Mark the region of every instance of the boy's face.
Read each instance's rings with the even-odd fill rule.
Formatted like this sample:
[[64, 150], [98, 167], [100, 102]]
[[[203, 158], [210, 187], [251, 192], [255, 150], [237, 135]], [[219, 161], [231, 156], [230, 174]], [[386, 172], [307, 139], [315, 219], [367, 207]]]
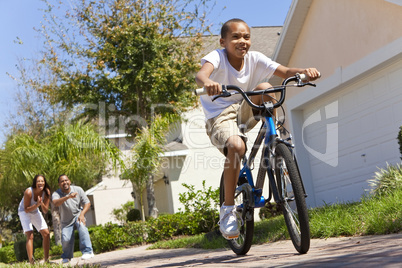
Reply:
[[220, 41], [221, 46], [225, 48], [227, 52], [229, 58], [243, 59], [249, 49], [251, 45], [250, 30], [247, 24], [239, 22], [232, 22], [229, 26], [229, 30], [224, 38], [221, 38]]

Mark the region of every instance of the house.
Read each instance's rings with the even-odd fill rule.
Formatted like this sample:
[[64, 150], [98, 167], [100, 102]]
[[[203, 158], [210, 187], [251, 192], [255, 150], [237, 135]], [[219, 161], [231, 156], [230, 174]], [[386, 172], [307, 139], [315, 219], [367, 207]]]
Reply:
[[[285, 107], [287, 125], [293, 134], [296, 145], [296, 154], [308, 196], [307, 201], [309, 206], [314, 207], [328, 203], [356, 201], [370, 189], [369, 181], [380, 167], [400, 162], [399, 147], [396, 139], [399, 128], [402, 124], [402, 87], [398, 80], [402, 77], [402, 0], [342, 0], [330, 1], [308, 0], [293, 0], [283, 27], [262, 27], [252, 28], [252, 49], [261, 51], [283, 65], [299, 67], [316, 67], [322, 72], [322, 78], [317, 81], [317, 87], [289, 89]], [[184, 114], [186, 119], [172, 139], [163, 156], [163, 168], [155, 177], [156, 203], [160, 213], [175, 213], [182, 207], [178, 199], [180, 193], [186, 191], [182, 183], [193, 185], [200, 189], [203, 181], [214, 188], [218, 188], [223, 165], [223, 157], [210, 143], [205, 133], [204, 119], [201, 107]], [[121, 204], [130, 199], [131, 189], [111, 197], [96, 197], [104, 200], [119, 198]], [[218, 47], [218, 36], [209, 37], [206, 48], [207, 52]], [[102, 205], [98, 207], [95, 200], [95, 213], [110, 214]], [[100, 194], [102, 187], [93, 191], [94, 196]], [[270, 79], [275, 86], [281, 82], [277, 79]], [[118, 177], [103, 180], [118, 180]], [[254, 39], [265, 34], [264, 38]], [[122, 141], [125, 137], [115, 138]], [[105, 223], [97, 220], [97, 224]]]
[[[154, 177], [154, 186], [156, 202], [159, 213], [167, 213], [172, 214], [178, 212], [182, 206], [179, 200], [179, 194], [188, 190], [181, 184], [194, 185], [196, 189], [202, 189], [202, 181], [206, 180], [206, 186], [215, 189], [219, 187], [221, 175], [223, 168], [224, 159], [220, 152], [211, 144], [205, 130], [205, 119], [203, 110], [199, 107], [184, 114], [184, 122], [172, 130], [167, 136], [168, 142], [161, 157], [162, 165], [161, 169]], [[87, 217], [88, 225], [104, 224], [108, 222], [118, 223], [112, 215], [113, 209], [118, 208], [123, 204], [133, 200], [131, 183], [127, 181], [121, 181], [117, 173], [102, 177], [102, 182], [87, 191], [92, 205]], [[277, 25], [272, 27], [251, 27], [252, 49], [262, 52], [268, 56], [272, 55], [282, 27]], [[131, 142], [127, 135], [122, 133], [106, 136], [113, 142], [125, 153], [129, 153]], [[201, 54], [205, 54], [219, 47], [219, 35], [205, 37], [205, 51]], [[258, 130], [250, 133], [250, 147], [254, 136]], [[148, 211], [147, 202], [144, 202], [146, 215]], [[139, 207], [137, 202], [135, 207]], [[144, 192], [144, 201], [146, 197]]]
[[402, 124], [402, 86], [400, 82], [402, 75], [402, 0], [342, 0], [330, 1], [308, 0], [294, 0], [287, 16], [273, 59], [287, 66], [316, 67], [322, 72], [322, 78], [317, 81], [317, 87], [290, 90], [287, 95], [286, 108], [289, 125], [295, 139], [297, 157], [308, 195], [307, 201], [310, 206], [319, 206], [328, 203], [356, 201], [370, 189], [369, 181], [380, 167], [386, 167], [387, 163], [394, 164], [400, 161], [399, 147], [396, 139], [399, 128]]

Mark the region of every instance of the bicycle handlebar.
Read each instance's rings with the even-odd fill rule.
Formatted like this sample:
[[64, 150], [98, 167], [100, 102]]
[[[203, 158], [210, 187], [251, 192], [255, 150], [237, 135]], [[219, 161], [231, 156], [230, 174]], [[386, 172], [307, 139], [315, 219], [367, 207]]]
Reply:
[[[285, 93], [287, 84], [293, 81], [298, 83], [294, 84], [298, 87], [303, 87], [307, 85], [313, 86], [315, 87], [316, 85], [308, 81], [308, 77], [304, 74], [296, 74], [296, 75], [288, 78], [283, 81], [281, 86], [274, 87], [263, 90], [253, 91], [248, 91], [246, 92], [242, 89], [234, 85], [222, 85], [222, 93], [214, 97], [212, 101], [216, 100], [217, 98], [224, 97], [229, 97], [236, 94], [241, 94], [247, 103], [252, 107], [259, 110], [263, 110], [267, 108], [265, 105], [257, 105], [252, 102], [248, 96], [259, 95], [270, 93], [281, 92], [280, 100], [274, 104], [272, 108], [276, 108], [280, 107], [283, 103], [285, 99]], [[206, 95], [207, 93], [206, 88], [199, 88], [195, 90], [195, 95]], [[233, 90], [236, 92], [230, 92], [226, 90]]]

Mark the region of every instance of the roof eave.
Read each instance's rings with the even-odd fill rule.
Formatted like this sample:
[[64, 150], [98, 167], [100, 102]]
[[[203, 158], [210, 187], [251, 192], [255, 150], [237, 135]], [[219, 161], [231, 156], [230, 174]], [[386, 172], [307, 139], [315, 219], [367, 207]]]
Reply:
[[275, 61], [281, 64], [281, 65], [288, 66], [294, 49], [310, 7], [313, 0], [293, 0], [286, 17], [282, 32], [275, 48], [272, 58]]

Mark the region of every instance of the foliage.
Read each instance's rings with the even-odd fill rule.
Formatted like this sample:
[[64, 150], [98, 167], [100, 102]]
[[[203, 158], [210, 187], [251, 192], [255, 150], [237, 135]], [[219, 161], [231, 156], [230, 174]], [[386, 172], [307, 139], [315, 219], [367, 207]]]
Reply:
[[127, 221], [137, 221], [141, 220], [141, 214], [139, 210], [137, 209], [130, 209], [132, 210], [128, 211], [127, 216]]
[[396, 189], [402, 189], [402, 169], [401, 164], [391, 165], [387, 164], [387, 168], [385, 169], [379, 168], [379, 171], [375, 173], [374, 179], [370, 180], [369, 183], [373, 190], [372, 191], [375, 195], [388, 194], [392, 193]]
[[217, 227], [218, 217], [219, 214], [217, 209], [219, 206], [219, 188], [214, 190], [210, 187], [206, 188], [204, 179], [202, 183], [202, 189], [195, 191], [195, 185], [182, 184], [188, 190], [179, 194], [179, 201], [184, 205], [184, 209], [185, 213], [190, 215], [195, 219], [189, 223], [192, 224], [188, 227], [193, 229], [194, 233], [203, 232], [207, 232], [212, 230]]
[[401, 126], [399, 131], [398, 134], [398, 138], [397, 136], [399, 147], [399, 148], [401, 156], [401, 161], [402, 159], [402, 126]]
[[135, 143], [131, 150], [131, 154], [126, 161], [126, 168], [122, 173], [120, 177], [124, 180], [129, 180], [132, 182], [133, 188], [139, 201], [141, 208], [143, 222], [145, 219], [143, 193], [147, 186], [148, 180], [152, 179], [153, 174], [157, 172], [161, 164], [159, 156], [163, 152], [162, 147], [165, 142], [165, 138], [163, 134], [167, 131], [171, 122], [172, 118], [157, 116], [149, 127], [143, 127], [135, 138]]
[[[61, 256], [62, 252], [63, 252], [62, 250], [62, 246], [60, 245], [52, 245], [49, 251], [49, 255], [52, 256]], [[53, 241], [52, 239], [51, 241]]]
[[20, 233], [19, 232], [16, 236], [16, 240], [14, 243], [14, 248], [15, 256], [18, 261], [21, 261], [28, 260], [28, 257], [26, 249], [26, 237], [24, 234]]
[[127, 222], [127, 218], [128, 214], [135, 206], [134, 201], [128, 201], [119, 208], [113, 209], [112, 213], [115, 219], [121, 223], [123, 223]]
[[41, 248], [36, 248], [34, 251], [34, 259], [39, 261], [40, 260], [44, 259], [44, 252], [43, 247], [39, 247]]
[[14, 250], [14, 246], [15, 245], [11, 244], [7, 246], [2, 246], [4, 247], [0, 248], [0, 263], [7, 263], [16, 262], [17, 260], [15, 256]]
[[95, 253], [99, 253], [112, 250], [120, 247], [139, 244], [143, 243], [143, 225], [138, 223], [131, 223], [131, 222], [124, 226], [124, 227], [109, 223], [103, 226], [91, 227], [89, 229], [92, 245]]
[[259, 212], [259, 216], [261, 220], [266, 219], [272, 218], [282, 214], [282, 211], [279, 206], [275, 203], [271, 204], [271, 202], [267, 202], [264, 207], [261, 208]]
[[117, 148], [115, 147], [96, 132], [94, 126], [80, 122], [76, 122], [68, 125], [56, 125], [49, 129], [42, 135], [36, 138], [24, 133], [20, 133], [9, 137], [6, 142], [4, 148], [0, 150], [0, 186], [1, 192], [7, 192], [7, 195], [1, 195], [0, 200], [0, 204], [6, 207], [13, 208], [17, 207], [23, 195], [24, 190], [32, 184], [33, 177], [37, 174], [44, 174], [52, 190], [58, 189], [58, 184], [57, 179], [60, 174], [68, 174], [72, 182], [87, 189], [94, 185], [106, 171], [106, 165], [111, 161], [115, 166], [120, 157]]
[[[130, 0], [97, 1], [75, 0], [60, 6], [47, 2], [44, 16], [43, 25], [39, 31], [45, 41], [42, 58], [40, 62], [41, 67], [50, 71], [49, 79], [42, 81], [41, 92], [45, 93], [53, 103], [59, 103], [71, 107], [77, 104], [103, 104], [107, 111], [109, 118], [105, 118], [106, 122], [113, 118], [124, 117], [119, 122], [124, 123], [123, 129], [134, 136], [136, 128], [146, 126], [158, 104], [163, 104], [162, 111], [177, 112], [177, 108], [194, 104], [195, 99], [189, 91], [194, 87], [193, 74], [199, 67], [197, 59], [202, 45], [201, 40], [202, 34], [209, 31], [204, 22], [210, 0], [202, 1], [186, 0], [182, 1]], [[84, 114], [90, 118], [98, 118], [99, 112], [91, 106], [84, 109]], [[65, 17], [58, 17], [53, 10], [65, 10]]]
[[145, 243], [153, 243], [162, 240], [171, 239], [174, 237], [182, 235], [195, 235], [210, 231], [205, 226], [215, 225], [218, 219], [218, 214], [209, 214], [210, 218], [203, 220], [208, 223], [203, 226], [198, 226], [198, 218], [191, 213], [187, 213], [181, 212], [182, 213], [160, 215], [158, 218], [150, 218], [146, 221], [128, 222], [121, 226], [109, 223], [102, 226], [90, 227], [89, 230], [94, 251], [97, 253], [108, 251], [121, 247], [135, 245], [139, 245]]

